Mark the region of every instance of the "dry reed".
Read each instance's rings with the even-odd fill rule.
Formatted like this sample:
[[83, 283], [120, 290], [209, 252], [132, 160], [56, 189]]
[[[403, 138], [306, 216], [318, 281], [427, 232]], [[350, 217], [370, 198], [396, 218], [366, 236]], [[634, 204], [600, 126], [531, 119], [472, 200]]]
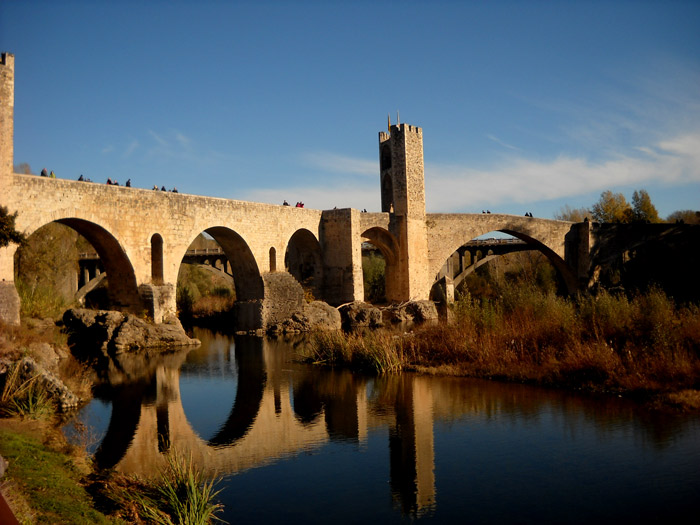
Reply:
[[373, 332], [363, 335], [323, 335], [315, 337], [309, 360], [329, 365], [382, 372], [412, 369], [424, 371], [448, 370], [456, 374], [614, 392], [663, 392], [697, 388], [700, 384], [700, 312], [697, 306], [678, 306], [660, 290], [653, 290], [630, 298], [605, 293], [568, 299], [524, 285], [493, 299], [478, 300], [466, 295], [454, 305], [455, 319], [454, 324], [418, 327], [414, 333], [397, 336], [382, 332]]

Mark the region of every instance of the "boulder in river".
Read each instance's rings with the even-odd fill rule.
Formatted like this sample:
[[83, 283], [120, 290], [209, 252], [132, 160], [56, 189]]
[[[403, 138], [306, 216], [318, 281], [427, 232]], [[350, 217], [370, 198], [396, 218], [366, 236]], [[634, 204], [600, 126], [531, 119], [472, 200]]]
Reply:
[[290, 318], [269, 327], [268, 333], [291, 333], [306, 332], [314, 330], [339, 330], [341, 327], [341, 316], [339, 310], [321, 301], [315, 301], [303, 305], [303, 310], [294, 313]]
[[380, 310], [368, 303], [356, 301], [340, 306], [339, 310], [341, 314], [343, 326], [348, 329], [353, 329], [366, 327], [373, 328], [382, 326], [382, 314]]
[[79, 309], [68, 309], [63, 316], [63, 323], [71, 334], [69, 343], [82, 347], [97, 348], [105, 355], [127, 352], [136, 352], [148, 348], [162, 348], [163, 350], [199, 345], [199, 340], [188, 337], [177, 318], [172, 317], [159, 324], [154, 324], [134, 315], [115, 311]]

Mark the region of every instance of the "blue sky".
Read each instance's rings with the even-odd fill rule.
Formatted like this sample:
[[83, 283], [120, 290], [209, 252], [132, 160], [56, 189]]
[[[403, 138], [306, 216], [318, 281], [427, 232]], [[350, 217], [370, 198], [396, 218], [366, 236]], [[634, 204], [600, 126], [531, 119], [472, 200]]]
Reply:
[[273, 203], [302, 201], [313, 208], [351, 207], [379, 211], [378, 132], [386, 128], [387, 114], [423, 128], [428, 212], [500, 212], [551, 217], [565, 204], [575, 207], [593, 204], [604, 190], [622, 191], [630, 201], [634, 189], [646, 188], [663, 217], [678, 209], [700, 209], [700, 1], [593, 1], [465, 2], [448, 1], [148, 2], [61, 1], [47, 2], [4, 0], [0, 5], [0, 50], [15, 53], [15, 163], [28, 162], [36, 174], [44, 167], [65, 178], [89, 177], [102, 183], [109, 177], [141, 187], [177, 187], [180, 192]]

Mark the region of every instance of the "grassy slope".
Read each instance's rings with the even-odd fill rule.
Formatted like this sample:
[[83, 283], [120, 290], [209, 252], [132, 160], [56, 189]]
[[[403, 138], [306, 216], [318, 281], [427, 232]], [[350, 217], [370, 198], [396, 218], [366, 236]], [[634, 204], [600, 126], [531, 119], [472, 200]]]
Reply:
[[81, 483], [84, 474], [73, 457], [66, 454], [64, 450], [56, 450], [57, 442], [45, 444], [33, 433], [21, 428], [7, 429], [8, 423], [3, 422], [0, 432], [0, 454], [10, 463], [5, 476], [9, 483], [5, 493], [20, 523], [63, 523], [67, 524], [102, 523], [115, 523], [94, 509], [92, 499]]

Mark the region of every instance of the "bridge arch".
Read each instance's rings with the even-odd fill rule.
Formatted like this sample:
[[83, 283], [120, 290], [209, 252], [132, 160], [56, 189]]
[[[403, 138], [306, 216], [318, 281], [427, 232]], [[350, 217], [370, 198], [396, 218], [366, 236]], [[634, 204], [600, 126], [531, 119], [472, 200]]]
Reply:
[[233, 278], [237, 301], [244, 301], [259, 300], [264, 298], [264, 286], [256, 260], [248, 244], [240, 235], [230, 228], [219, 226], [203, 230], [209, 235], [221, 246], [229, 262]]
[[276, 272], [277, 261], [276, 256], [276, 250], [274, 247], [270, 247], [269, 252], [269, 271], [272, 272]]
[[524, 233], [513, 230], [502, 229], [501, 232], [511, 235], [530, 244], [544, 255], [549, 261], [558, 273], [567, 289], [568, 294], [572, 294], [576, 292], [578, 288], [578, 280], [574, 273], [562, 257], [545, 244]]
[[285, 254], [285, 266], [291, 275], [302, 285], [310, 287], [314, 296], [320, 298], [322, 297], [323, 270], [323, 261], [321, 247], [319, 242], [314, 234], [307, 229], [301, 229], [298, 230], [290, 237]]
[[385, 277], [386, 297], [387, 301], [400, 300], [398, 296], [400, 283], [399, 278], [398, 266], [400, 253], [398, 240], [393, 234], [384, 228], [376, 226], [365, 230], [361, 235], [361, 237], [371, 243], [379, 249], [383, 256], [386, 264], [385, 269]]
[[47, 224], [54, 223], [61, 224], [69, 227], [81, 235], [90, 243], [97, 253], [103, 266], [107, 281], [107, 293], [111, 308], [130, 312], [141, 313], [143, 306], [139, 292], [134, 268], [125, 250], [115, 236], [104, 227], [88, 220], [74, 217], [68, 217], [54, 220], [34, 227], [25, 233], [32, 234]]
[[163, 239], [161, 235], [155, 232], [151, 237], [151, 278], [154, 283], [162, 283], [164, 274], [163, 273]]
[[[565, 286], [568, 293], [575, 293], [578, 288], [578, 280], [571, 269], [560, 254], [556, 252], [544, 242], [536, 238], [532, 235], [521, 230], [507, 227], [496, 229], [490, 231], [508, 234], [528, 244], [533, 250], [537, 250], [545, 256], [555, 269]], [[444, 251], [451, 250], [448, 256], [443, 259], [436, 261], [440, 266], [435, 265], [431, 270], [433, 270], [433, 275], [438, 275], [439, 270], [451, 254], [470, 241], [485, 234], [489, 233], [489, 231], [482, 232], [478, 232], [476, 236], [473, 231], [460, 237], [456, 236], [452, 241], [441, 249]], [[476, 255], [476, 264], [472, 264], [467, 273], [470, 273], [478, 267], [500, 255], [494, 255], [493, 250], [487, 250], [485, 254], [482, 250], [477, 250]], [[433, 284], [437, 284], [437, 279]]]

